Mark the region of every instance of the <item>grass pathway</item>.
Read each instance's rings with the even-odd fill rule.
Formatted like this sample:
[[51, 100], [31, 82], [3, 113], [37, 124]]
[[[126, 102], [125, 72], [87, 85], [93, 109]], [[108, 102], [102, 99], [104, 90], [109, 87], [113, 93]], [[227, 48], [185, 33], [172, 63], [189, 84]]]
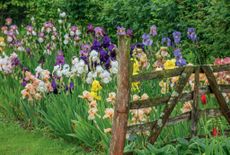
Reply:
[[45, 137], [40, 133], [27, 131], [19, 127], [19, 125], [11, 123], [6, 123], [0, 120], [0, 154], [3, 155], [61, 155], [82, 154], [89, 154], [84, 152], [80, 147], [76, 149], [76, 146], [69, 144], [67, 144], [59, 140], [56, 140]]

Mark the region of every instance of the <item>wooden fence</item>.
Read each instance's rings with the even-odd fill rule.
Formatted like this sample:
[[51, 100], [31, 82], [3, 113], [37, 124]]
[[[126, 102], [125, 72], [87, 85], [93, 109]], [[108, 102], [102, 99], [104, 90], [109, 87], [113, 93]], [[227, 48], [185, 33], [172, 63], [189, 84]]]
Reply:
[[[223, 92], [230, 93], [230, 85], [218, 85], [213, 73], [216, 72], [226, 71], [230, 71], [230, 64], [226, 65], [212, 66], [214, 65], [190, 66], [182, 67], [168, 70], [156, 71], [149, 73], [139, 74], [132, 77], [132, 66], [130, 61], [129, 44], [129, 40], [126, 39], [125, 36], [119, 36], [118, 43], [118, 52], [119, 68], [117, 86], [117, 95], [115, 107], [115, 111], [113, 120], [112, 133], [112, 137], [110, 145], [110, 155], [119, 155], [123, 154], [123, 149], [124, 149], [126, 133], [129, 132], [134, 132], [146, 130], [150, 131], [149, 143], [153, 143], [156, 141], [162, 130], [165, 126], [187, 120], [191, 120], [191, 136], [195, 136], [197, 132], [197, 124], [200, 116], [204, 114], [209, 117], [224, 116], [230, 125], [230, 110], [222, 94]], [[179, 76], [178, 82], [171, 96], [158, 97], [152, 98], [142, 101], [138, 101], [130, 102], [130, 91], [131, 83], [140, 81], [156, 79], [169, 78], [175, 76]], [[135, 109], [151, 107], [160, 105], [165, 105], [163, 112], [159, 119], [154, 121], [143, 124], [139, 124], [128, 126], [128, 117], [130, 109]], [[200, 93], [213, 93], [218, 101], [219, 107], [218, 109], [214, 109], [198, 110], [198, 102]], [[183, 102], [193, 100], [192, 108], [191, 112], [184, 113], [176, 117], [170, 118], [170, 115], [178, 102]], [[194, 91], [187, 93], [183, 93], [183, 90], [190, 77], [193, 74], [195, 74], [195, 80]], [[199, 87], [199, 74], [203, 73], [206, 75], [209, 85], [206, 87]]]

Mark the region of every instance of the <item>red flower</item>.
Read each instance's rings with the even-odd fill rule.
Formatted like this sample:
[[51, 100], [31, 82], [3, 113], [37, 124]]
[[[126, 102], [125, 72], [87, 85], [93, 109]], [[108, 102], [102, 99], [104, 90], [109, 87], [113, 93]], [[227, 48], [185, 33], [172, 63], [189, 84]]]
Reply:
[[207, 101], [206, 96], [207, 95], [203, 94], [201, 96], [201, 101], [203, 105], [206, 105]]
[[213, 128], [212, 131], [212, 136], [216, 137], [218, 135], [218, 131], [217, 128]]

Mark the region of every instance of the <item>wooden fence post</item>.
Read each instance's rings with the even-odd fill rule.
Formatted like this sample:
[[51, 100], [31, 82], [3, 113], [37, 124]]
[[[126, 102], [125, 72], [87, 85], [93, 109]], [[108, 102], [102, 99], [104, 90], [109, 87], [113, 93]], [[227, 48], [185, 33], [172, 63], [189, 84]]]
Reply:
[[119, 65], [117, 81], [117, 93], [115, 106], [115, 110], [113, 120], [112, 132], [112, 136], [110, 144], [110, 155], [122, 155], [124, 149], [126, 136], [128, 119], [129, 108], [130, 92], [130, 84], [131, 80], [130, 79], [131, 75], [129, 75], [131, 67], [130, 61], [129, 60], [130, 54], [129, 49], [130, 51], [129, 40], [125, 37], [127, 36], [119, 36], [118, 41], [118, 57]]
[[193, 97], [193, 101], [191, 115], [191, 135], [192, 137], [196, 135], [197, 133], [197, 125], [199, 118], [198, 108], [199, 92], [199, 81], [200, 83], [199, 79], [200, 67], [196, 67], [195, 70], [195, 81], [194, 88]]

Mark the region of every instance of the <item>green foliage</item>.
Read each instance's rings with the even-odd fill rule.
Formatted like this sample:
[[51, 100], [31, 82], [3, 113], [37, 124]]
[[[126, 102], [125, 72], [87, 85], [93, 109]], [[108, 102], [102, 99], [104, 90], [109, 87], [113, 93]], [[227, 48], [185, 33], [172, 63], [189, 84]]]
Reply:
[[[159, 28], [160, 33], [163, 35], [169, 35], [168, 32], [170, 33], [175, 30], [182, 32], [186, 32], [188, 27], [192, 27], [196, 28], [199, 40], [198, 44], [195, 45], [196, 49], [190, 45], [188, 45], [192, 43], [187, 42], [187, 46], [183, 47], [184, 53], [182, 54], [190, 60], [195, 63], [212, 63], [214, 58], [219, 57], [225, 57], [230, 55], [229, 46], [229, 35], [230, 27], [229, 29], [230, 21], [230, 16], [229, 12], [230, 6], [229, 2], [222, 0], [217, 1], [215, 0], [208, 1], [198, 0], [170, 1], [166, 0], [163, 1], [153, 0], [154, 5], [152, 13], [153, 18], [150, 22], [156, 24]], [[183, 33], [182, 41], [185, 40], [187, 34]]]
[[[230, 153], [230, 143], [229, 138], [221, 137], [214, 138], [208, 139], [202, 138], [202, 139], [195, 137], [189, 141], [185, 139], [181, 138], [178, 138], [176, 144], [170, 144], [160, 147], [156, 147], [155, 145], [147, 144], [147, 146], [142, 151], [140, 148], [140, 150], [133, 148], [135, 150], [134, 153], [134, 154], [143, 155], [148, 154], [155, 155], [174, 154], [181, 155], [185, 155], [194, 154], [199, 155], [204, 153], [206, 155], [212, 155], [217, 154], [226, 155]], [[129, 149], [133, 147], [131, 145], [126, 147], [126, 151], [129, 152]]]

